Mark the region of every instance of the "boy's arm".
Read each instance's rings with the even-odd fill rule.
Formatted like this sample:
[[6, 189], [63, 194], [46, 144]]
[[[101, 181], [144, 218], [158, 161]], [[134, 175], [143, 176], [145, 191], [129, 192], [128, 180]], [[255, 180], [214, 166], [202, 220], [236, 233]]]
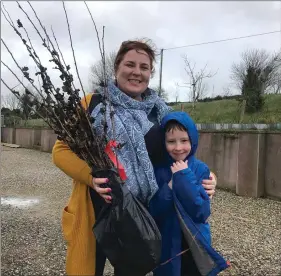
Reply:
[[183, 169], [173, 174], [173, 190], [176, 196], [189, 216], [197, 223], [205, 223], [210, 214], [210, 201], [209, 197], [204, 189], [202, 185], [202, 180], [208, 178], [210, 173], [209, 168], [203, 162], [199, 166], [198, 171], [200, 172], [197, 176], [192, 172], [190, 168]]

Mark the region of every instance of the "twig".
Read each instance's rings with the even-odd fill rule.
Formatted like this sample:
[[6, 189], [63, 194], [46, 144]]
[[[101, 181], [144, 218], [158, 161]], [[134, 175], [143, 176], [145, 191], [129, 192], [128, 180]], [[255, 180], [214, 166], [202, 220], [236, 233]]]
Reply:
[[[30, 78], [25, 75], [25, 71], [23, 71], [23, 70], [19, 65], [15, 59], [13, 55], [6, 44], [2, 38], [1, 39], [1, 40], [7, 50], [11, 56], [18, 68], [19, 68], [26, 78], [36, 90], [40, 95], [40, 97], [41, 95], [43, 99], [44, 97], [33, 83], [34, 81], [34, 80]], [[2, 60], [1, 62], [4, 64]]]
[[68, 72], [69, 72], [70, 66], [68, 65], [66, 65], [66, 63], [64, 59], [63, 55], [61, 51], [57, 40], [54, 32], [52, 27], [51, 25], [51, 29], [53, 36], [53, 37], [56, 43], [56, 45], [61, 56], [65, 67]]
[[[104, 111], [104, 115], [106, 119], [106, 105], [107, 107], [106, 101], [108, 101], [110, 113], [110, 117], [111, 121], [113, 138], [116, 142], [116, 137], [114, 119], [114, 110], [112, 109], [111, 100], [110, 102], [107, 88], [108, 90], [108, 85], [106, 76], [105, 55], [104, 41], [105, 31], [105, 26], [103, 26], [102, 41], [102, 46], [101, 44], [98, 30], [94, 19], [93, 18], [92, 14], [86, 2], [85, 0], [84, 2], [89, 13], [95, 29], [97, 38], [98, 40], [98, 44], [102, 60], [103, 68], [103, 89], [104, 93], [103, 97]], [[118, 153], [118, 149], [115, 148], [115, 152], [117, 164], [117, 170], [119, 169], [119, 165], [118, 156], [117, 151]], [[106, 120], [105, 119], [104, 130], [104, 134], [106, 137], [106, 133], [107, 125]]]
[[[31, 47], [27, 45], [26, 41], [23, 38], [20, 32], [9, 22], [11, 26], [19, 37], [20, 37], [22, 41], [26, 47], [29, 53], [36, 65], [40, 71], [42, 80], [44, 84], [43, 86], [45, 90], [49, 88], [52, 94], [55, 96], [53, 91], [52, 90], [51, 88], [52, 86], [55, 91], [55, 88], [47, 74], [45, 73], [45, 69], [42, 65], [40, 59], [36, 53], [26, 30], [20, 21], [21, 20], [17, 20], [19, 28], [23, 28], [24, 29], [27, 36], [31, 45]], [[43, 40], [44, 44], [45, 42], [40, 33], [31, 20], [27, 14], [18, 3], [19, 8], [23, 11], [36, 30], [39, 35]], [[31, 50], [32, 48], [33, 52], [32, 54]], [[48, 85], [46, 82], [47, 79]], [[8, 11], [7, 14], [9, 15]], [[37, 57], [38, 61], [36, 59]], [[44, 78], [45, 76], [45, 80]]]
[[[57, 65], [59, 70], [61, 71], [64, 76], [68, 81], [72, 82], [73, 78], [72, 75], [68, 74], [64, 69], [64, 67], [61, 63], [60, 58], [58, 54], [55, 50], [54, 46], [49, 36], [46, 31], [45, 27], [42, 24], [36, 12], [28, 0], [28, 3], [33, 11], [35, 15], [47, 38], [50, 42], [53, 48], [53, 50], [51, 50], [49, 46], [46, 44], [46, 40], [44, 39], [39, 31], [30, 18], [26, 12], [17, 1], [18, 5], [21, 10], [26, 16], [38, 34], [43, 42], [43, 46], [47, 48], [53, 59], [52, 61]], [[50, 81], [50, 77], [46, 76], [47, 81]], [[50, 83], [53, 87], [55, 89], [52, 83], [50, 82], [49, 85]], [[44, 79], [42, 77], [42, 79], [44, 83]], [[78, 90], [74, 90], [75, 93]], [[68, 92], [71, 93], [72, 93], [72, 91]]]
[[[17, 97], [17, 99], [21, 101], [20, 94], [14, 90], [15, 86], [14, 88], [10, 88], [2, 78], [1, 79], [1, 80], [3, 83], [7, 88], [9, 90]], [[39, 115], [47, 124], [51, 127], [51, 126], [47, 120], [47, 119], [43, 117], [45, 116], [43, 116], [31, 106], [27, 104], [30, 109], [31, 109]]]
[[[69, 69], [70, 71], [70, 66], [68, 65], [66, 65], [66, 63], [64, 59], [63, 55], [61, 51], [57, 40], [54, 32], [52, 26], [51, 27], [51, 32], [52, 30], [53, 37], [56, 43], [56, 45], [63, 61], [65, 67], [68, 73], [70, 74]], [[72, 82], [73, 89], [76, 90], [74, 83]]]
[[9, 18], [9, 20], [6, 16], [6, 15], [2, 9], [1, 11], [3, 14], [7, 22], [14, 28], [15, 28], [15, 27], [12, 20], [11, 19], [9, 14], [5, 8], [4, 4], [5, 3], [1, 2], [3, 6], [3, 8], [7, 14]]
[[[36, 96], [33, 93], [28, 90], [28, 89], [23, 83], [17, 76], [10, 68], [8, 65], [7, 65], [2, 61], [0, 62], [13, 74], [25, 89], [29, 91], [29, 94], [33, 96], [36, 100]], [[54, 110], [51, 109], [53, 114], [57, 118], [60, 123], [62, 128], [68, 133], [68, 132], [65, 128], [62, 123], [59, 119], [57, 115], [54, 111]], [[44, 109], [48, 112], [49, 112], [51, 111], [44, 106]], [[39, 90], [33, 85], [37, 90], [38, 93], [39, 91]], [[43, 100], [45, 100], [45, 99], [42, 95]], [[71, 135], [70, 136], [71, 138]]]
[[[35, 10], [29, 1], [27, 1], [29, 5], [34, 13], [35, 16], [44, 32], [46, 36], [47, 40], [48, 41], [49, 41], [51, 45], [53, 50], [55, 50], [54, 46], [47, 32], [45, 27], [44, 27]], [[50, 52], [51, 54], [51, 50], [49, 46], [49, 45], [46, 45], [46, 47]], [[47, 41], [41, 36], [41, 35], [40, 33], [40, 36], [43, 42]], [[33, 24], [34, 28], [36, 28], [32, 21], [31, 21], [29, 17], [28, 16], [29, 21]], [[27, 16], [26, 12], [20, 7], [24, 12], [26, 15]], [[59, 60], [59, 55], [58, 58]], [[38, 32], [39, 34], [39, 31]]]
[[[83, 87], [79, 72], [78, 73], [78, 69], [75, 56], [74, 51], [72, 40], [72, 39], [68, 17], [65, 6], [64, 1], [62, 2], [63, 4], [63, 8], [65, 13], [68, 29], [68, 31], [70, 39], [71, 46], [74, 62], [76, 70], [77, 75], [83, 92], [85, 99], [86, 99], [86, 94]], [[86, 106], [87, 111], [88, 109], [88, 104], [86, 100], [85, 100]]]
[[85, 0], [84, 2], [85, 4], [89, 13], [95, 28], [96, 33], [98, 41], [99, 48], [101, 56], [103, 59], [103, 54], [100, 41], [99, 34], [97, 29], [96, 24], [94, 20], [91, 12]]

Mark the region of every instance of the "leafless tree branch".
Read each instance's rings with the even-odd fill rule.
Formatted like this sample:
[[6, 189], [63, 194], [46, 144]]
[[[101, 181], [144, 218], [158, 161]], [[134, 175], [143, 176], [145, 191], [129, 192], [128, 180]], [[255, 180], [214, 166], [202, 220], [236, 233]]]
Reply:
[[238, 63], [233, 63], [231, 70], [231, 78], [239, 89], [241, 90], [244, 82], [247, 76], [247, 72], [249, 68], [253, 68], [257, 72], [259, 72], [259, 77], [261, 84], [262, 89], [262, 93], [264, 93], [274, 86], [276, 82], [276, 76], [280, 75], [281, 61], [281, 52], [272, 54], [263, 49], [248, 49], [241, 53], [241, 61]]
[[184, 83], [192, 87], [193, 109], [195, 105], [195, 102], [199, 100], [203, 95], [206, 90], [206, 84], [204, 83], [204, 79], [211, 78], [217, 74], [217, 70], [214, 74], [212, 71], [207, 71], [207, 64], [201, 69], [197, 71], [196, 70], [196, 63], [192, 63], [187, 56], [188, 55], [184, 55], [182, 56], [185, 66], [185, 71], [189, 80], [189, 82]]

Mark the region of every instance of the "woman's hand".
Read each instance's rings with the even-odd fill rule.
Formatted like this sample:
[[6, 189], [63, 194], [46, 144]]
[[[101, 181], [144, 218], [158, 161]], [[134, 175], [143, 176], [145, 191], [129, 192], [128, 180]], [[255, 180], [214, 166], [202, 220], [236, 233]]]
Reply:
[[215, 189], [217, 184], [217, 180], [215, 175], [214, 175], [211, 171], [209, 179], [204, 179], [202, 182], [202, 184], [207, 194], [209, 195], [210, 199], [212, 198], [215, 193]]
[[93, 178], [92, 184], [93, 182], [93, 188], [107, 203], [111, 203], [111, 196], [107, 195], [107, 193], [111, 192], [111, 189], [109, 188], [101, 188], [100, 185], [108, 182], [108, 179], [106, 178]]

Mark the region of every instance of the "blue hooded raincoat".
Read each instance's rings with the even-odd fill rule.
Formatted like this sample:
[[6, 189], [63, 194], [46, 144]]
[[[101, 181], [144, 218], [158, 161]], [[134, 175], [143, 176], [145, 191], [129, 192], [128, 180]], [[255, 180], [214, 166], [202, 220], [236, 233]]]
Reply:
[[[162, 121], [161, 126], [163, 129], [169, 120], [176, 120], [187, 129], [191, 144], [191, 152], [187, 158], [188, 162], [188, 168], [177, 172], [173, 176], [170, 167], [174, 161], [167, 153], [167, 158], [165, 163], [155, 168], [155, 174], [159, 189], [150, 202], [149, 209], [157, 224], [161, 233], [163, 250], [162, 249], [161, 263], [173, 258], [170, 262], [159, 266], [154, 272], [155, 276], [181, 276], [181, 257], [174, 257], [186, 248], [182, 248], [182, 235], [188, 245], [197, 268], [201, 275], [205, 275], [212, 276], [227, 268], [228, 264], [221, 255], [212, 248], [211, 241], [210, 227], [207, 221], [210, 214], [210, 200], [202, 185], [202, 180], [209, 178], [210, 171], [206, 164], [194, 157], [198, 144], [198, 132], [196, 126], [191, 118], [184, 112], [172, 112], [165, 116]], [[172, 179], [173, 185], [173, 190], [169, 188], [168, 183]]]

